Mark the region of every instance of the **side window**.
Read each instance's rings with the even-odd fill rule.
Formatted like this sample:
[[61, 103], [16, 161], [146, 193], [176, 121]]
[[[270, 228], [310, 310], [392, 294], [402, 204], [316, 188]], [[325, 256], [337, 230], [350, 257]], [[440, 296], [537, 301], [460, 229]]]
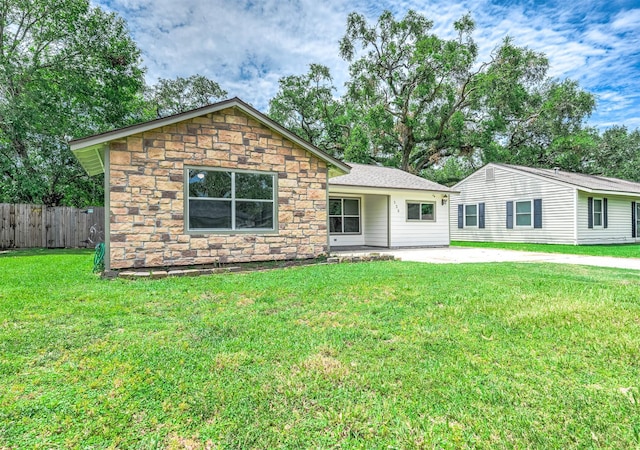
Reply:
[[519, 226], [528, 227], [532, 226], [532, 202], [528, 200], [526, 201], [515, 201], [515, 223], [517, 227]]
[[602, 206], [602, 199], [598, 199], [594, 198], [593, 201], [593, 226], [596, 227], [601, 227], [603, 223], [602, 220], [603, 209]]
[[467, 204], [469, 205], [464, 205], [464, 209], [465, 213], [464, 218], [464, 227], [478, 227], [478, 209], [477, 204]]

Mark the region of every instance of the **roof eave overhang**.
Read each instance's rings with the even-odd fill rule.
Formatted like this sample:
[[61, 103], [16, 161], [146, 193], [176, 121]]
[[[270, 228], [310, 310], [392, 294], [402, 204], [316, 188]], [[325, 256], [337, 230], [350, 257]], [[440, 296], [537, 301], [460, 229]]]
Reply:
[[75, 147], [71, 144], [71, 150], [79, 161], [81, 165], [90, 176], [98, 175], [105, 172], [104, 156], [108, 145], [107, 143], [103, 143], [94, 145], [86, 147]]
[[[88, 166], [85, 165], [78, 155], [87, 150], [87, 156], [91, 153], [91, 149], [100, 148], [104, 151], [109, 142], [125, 138], [132, 135], [141, 133], [173, 124], [230, 108], [236, 108], [273, 131], [284, 136], [301, 147], [328, 164], [332, 173], [341, 174], [346, 174], [350, 172], [350, 166], [322, 151], [304, 140], [237, 98], [228, 100], [179, 114], [127, 127], [96, 135], [74, 140], [70, 142], [71, 149], [78, 158], [85, 169], [91, 175], [87, 167], [96, 167], [98, 162], [93, 158], [86, 157]], [[102, 166], [102, 172], [94, 172], [93, 175], [104, 172], [104, 157], [100, 162]]]
[[359, 190], [364, 192], [369, 191], [375, 191], [381, 194], [385, 193], [379, 191], [391, 191], [423, 193], [457, 194], [461, 192], [455, 190], [425, 189], [407, 188], [391, 187], [369, 186], [342, 184], [332, 184], [330, 179], [329, 181], [329, 192], [334, 191], [347, 190], [351, 192], [354, 192]]
[[613, 196], [634, 197], [640, 197], [640, 193], [637, 193], [625, 191], [599, 190], [576, 186], [576, 189], [590, 194], [608, 196]]

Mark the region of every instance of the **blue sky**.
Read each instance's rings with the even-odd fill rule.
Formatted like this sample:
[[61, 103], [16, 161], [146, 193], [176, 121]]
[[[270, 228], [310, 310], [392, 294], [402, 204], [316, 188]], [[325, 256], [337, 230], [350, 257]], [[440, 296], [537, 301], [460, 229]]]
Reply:
[[92, 0], [94, 4], [116, 12], [127, 20], [132, 34], [142, 51], [149, 84], [155, 82], [158, 77], [171, 78], [199, 73], [215, 80], [232, 96], [237, 96], [266, 112], [270, 100], [278, 90], [278, 80], [283, 76], [306, 73], [310, 63], [319, 63], [330, 67], [339, 95], [348, 76], [348, 64], [338, 56], [338, 42], [344, 33], [347, 15], [353, 11], [361, 12], [373, 23], [384, 9], [390, 9], [399, 19], [411, 8], [434, 21], [434, 30], [440, 37], [452, 37], [452, 23], [469, 11], [476, 22], [474, 38], [480, 47], [482, 60], [487, 60], [491, 51], [499, 45], [505, 36], [510, 36], [515, 44], [545, 53], [550, 61], [550, 77], [576, 79], [583, 88], [596, 95], [598, 108], [588, 123], [602, 129], [618, 124], [633, 129], [640, 128], [640, 0], [576, 0], [572, 1], [502, 0], [459, 1], [455, 0], [126, 0]]

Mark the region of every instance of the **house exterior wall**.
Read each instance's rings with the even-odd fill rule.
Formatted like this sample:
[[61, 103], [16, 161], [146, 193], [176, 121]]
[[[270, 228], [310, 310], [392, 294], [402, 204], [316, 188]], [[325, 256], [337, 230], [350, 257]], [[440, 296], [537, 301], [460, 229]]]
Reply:
[[[154, 267], [304, 258], [311, 258], [327, 252], [327, 165], [323, 161], [233, 107], [172, 125], [130, 136], [123, 140], [111, 142], [107, 168], [110, 217], [109, 250], [109, 268]], [[271, 232], [188, 232], [185, 217], [185, 166], [271, 172], [277, 173], [277, 229]]]
[[[449, 229], [449, 209], [448, 204], [442, 205], [443, 194], [421, 191], [402, 191], [398, 190], [391, 193], [390, 198], [390, 241], [389, 246], [393, 248], [404, 247], [448, 246], [450, 242]], [[435, 221], [407, 221], [407, 202], [430, 202], [435, 204]]]
[[366, 207], [364, 210], [364, 244], [368, 246], [388, 247], [388, 215], [388, 196], [384, 195], [373, 195], [369, 194], [364, 196]]
[[[631, 204], [633, 201], [640, 202], [640, 197], [635, 197], [596, 194], [578, 191], [577, 203], [578, 231], [578, 244], [632, 243], [639, 240], [632, 237], [632, 221]], [[603, 226], [588, 228], [588, 198], [590, 197], [601, 199], [607, 198], [607, 229]]]
[[[479, 170], [455, 186], [462, 193], [452, 196], [450, 226], [452, 240], [498, 242], [561, 243], [576, 244], [575, 199], [575, 188], [534, 176], [496, 166], [487, 166], [495, 171], [492, 179], [486, 179], [486, 167]], [[542, 199], [542, 228], [514, 226], [511, 230], [506, 227], [506, 201], [520, 201]], [[458, 205], [476, 204], [485, 202], [485, 228], [471, 227], [458, 228]]]
[[[330, 234], [330, 247], [335, 248], [343, 246], [360, 246], [365, 245], [387, 247], [449, 246], [449, 213], [448, 204], [442, 205], [443, 193], [435, 192], [350, 186], [334, 186], [330, 185], [330, 197], [356, 197], [361, 199], [362, 219], [361, 227], [364, 233], [356, 235], [348, 235]], [[407, 221], [407, 204], [409, 202], [429, 202], [435, 205], [435, 221]]]

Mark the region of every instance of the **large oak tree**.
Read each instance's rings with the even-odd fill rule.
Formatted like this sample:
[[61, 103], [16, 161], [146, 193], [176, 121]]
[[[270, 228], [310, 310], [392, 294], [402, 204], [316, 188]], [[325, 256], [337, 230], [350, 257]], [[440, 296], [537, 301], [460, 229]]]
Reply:
[[479, 61], [477, 46], [472, 37], [475, 22], [467, 15], [454, 23], [456, 38], [444, 39], [432, 33], [433, 22], [412, 10], [403, 18], [398, 20], [386, 10], [375, 24], [368, 23], [362, 14], [349, 14], [346, 33], [340, 43], [340, 53], [351, 65], [346, 101], [357, 111], [358, 126], [367, 131], [373, 156], [386, 160], [405, 170], [416, 172], [441, 165], [450, 157], [466, 157], [487, 151], [490, 159], [501, 159], [538, 165], [559, 164], [574, 167], [580, 162], [569, 156], [578, 146], [581, 153], [585, 153], [583, 146], [589, 139], [589, 133], [584, 134], [583, 123], [594, 107], [593, 97], [578, 88], [575, 83], [550, 80], [547, 76], [548, 62], [544, 55], [525, 48], [517, 47], [508, 37], [498, 46], [487, 61]]

